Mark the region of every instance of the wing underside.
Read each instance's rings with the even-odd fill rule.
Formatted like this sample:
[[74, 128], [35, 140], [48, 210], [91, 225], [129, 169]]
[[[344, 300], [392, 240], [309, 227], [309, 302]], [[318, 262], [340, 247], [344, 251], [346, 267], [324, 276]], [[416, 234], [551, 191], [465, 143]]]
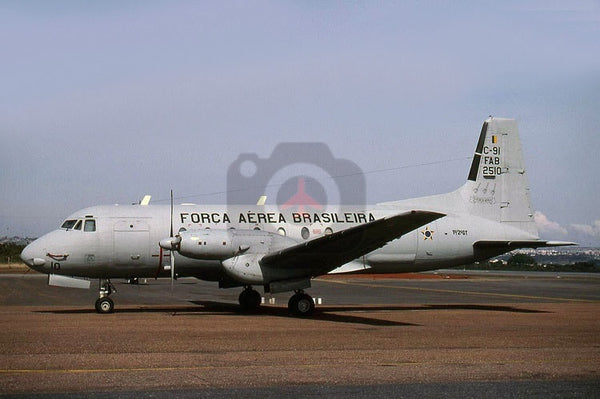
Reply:
[[314, 276], [324, 274], [385, 245], [389, 242], [402, 236], [421, 226], [446, 215], [429, 211], [413, 210], [404, 213], [380, 219], [331, 234], [272, 253], [265, 255], [260, 262], [261, 266], [270, 269], [302, 270], [302, 274]]

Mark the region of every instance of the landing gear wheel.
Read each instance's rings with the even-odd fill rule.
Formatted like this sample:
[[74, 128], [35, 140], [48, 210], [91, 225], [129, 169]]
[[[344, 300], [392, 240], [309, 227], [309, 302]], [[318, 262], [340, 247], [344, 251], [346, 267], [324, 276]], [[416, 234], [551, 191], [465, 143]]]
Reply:
[[299, 294], [295, 294], [289, 299], [288, 304], [288, 309], [291, 314], [295, 314], [295, 310], [297, 307], [300, 295]]
[[103, 298], [98, 298], [95, 304], [96, 311], [99, 313], [103, 314], [112, 313], [114, 310], [114, 304], [112, 300], [110, 298], [106, 297], [101, 297]]
[[310, 295], [303, 293], [297, 293], [291, 297], [288, 303], [288, 307], [289, 311], [292, 315], [299, 316], [307, 316], [311, 315], [314, 311], [315, 307], [314, 301]]
[[257, 310], [261, 303], [261, 296], [259, 292], [251, 288], [247, 288], [242, 291], [239, 296], [239, 301], [242, 311], [252, 311]]

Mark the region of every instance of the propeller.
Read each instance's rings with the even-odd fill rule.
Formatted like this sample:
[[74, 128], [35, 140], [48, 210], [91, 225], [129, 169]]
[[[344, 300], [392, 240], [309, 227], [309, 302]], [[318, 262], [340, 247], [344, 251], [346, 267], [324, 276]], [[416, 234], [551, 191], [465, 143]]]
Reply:
[[173, 289], [173, 283], [176, 278], [175, 271], [175, 259], [174, 253], [179, 249], [179, 245], [181, 241], [181, 236], [174, 236], [173, 231], [173, 215], [174, 211], [173, 200], [173, 192], [171, 189], [170, 198], [170, 234], [168, 239], [164, 239], [159, 242], [160, 249], [165, 249], [170, 251], [170, 261], [171, 283], [171, 289]]
[[[174, 210], [173, 212], [174, 207], [173, 202], [173, 191], [171, 188], [170, 193], [170, 236], [172, 241], [173, 239], [173, 216]], [[170, 262], [171, 270], [170, 268], [171, 276], [171, 290], [173, 290], [173, 287], [175, 275], [175, 262], [174, 258], [175, 258], [173, 249], [170, 252]]]

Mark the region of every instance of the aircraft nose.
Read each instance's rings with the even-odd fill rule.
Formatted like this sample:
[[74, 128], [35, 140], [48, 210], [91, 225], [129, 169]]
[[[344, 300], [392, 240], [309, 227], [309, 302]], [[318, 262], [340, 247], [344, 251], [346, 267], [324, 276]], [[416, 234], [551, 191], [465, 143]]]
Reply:
[[36, 248], [35, 241], [26, 246], [22, 251], [20, 256], [24, 263], [31, 267], [36, 267], [42, 266], [47, 262], [38, 252]]

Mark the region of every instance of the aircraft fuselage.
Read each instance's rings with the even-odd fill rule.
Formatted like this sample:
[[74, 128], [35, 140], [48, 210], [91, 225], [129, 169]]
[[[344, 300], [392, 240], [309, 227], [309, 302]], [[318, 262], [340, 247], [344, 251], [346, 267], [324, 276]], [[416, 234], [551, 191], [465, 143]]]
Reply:
[[[45, 235], [27, 247], [32, 253], [45, 254], [44, 262], [32, 267], [44, 273], [93, 278], [167, 277], [170, 251], [161, 250], [158, 243], [169, 236], [170, 224], [170, 207], [166, 205], [116, 205], [86, 208], [71, 215], [66, 220], [80, 221], [95, 220], [95, 231], [87, 231], [83, 228], [60, 228]], [[497, 255], [491, 252], [477, 252], [472, 243], [490, 238], [505, 239], [531, 238], [520, 231], [490, 220], [469, 215], [448, 213], [444, 216], [391, 242], [331, 272], [352, 272], [387, 273], [429, 270], [460, 265]], [[173, 226], [175, 233], [182, 230], [203, 232], [212, 235], [232, 228], [238, 231], [264, 231], [284, 236], [292, 243], [299, 243], [398, 213], [406, 209], [344, 207], [333, 211], [289, 212], [263, 206], [231, 206], [227, 208], [219, 206], [179, 205], [174, 208]], [[199, 259], [175, 254], [177, 275], [216, 281], [225, 276], [220, 257]]]

